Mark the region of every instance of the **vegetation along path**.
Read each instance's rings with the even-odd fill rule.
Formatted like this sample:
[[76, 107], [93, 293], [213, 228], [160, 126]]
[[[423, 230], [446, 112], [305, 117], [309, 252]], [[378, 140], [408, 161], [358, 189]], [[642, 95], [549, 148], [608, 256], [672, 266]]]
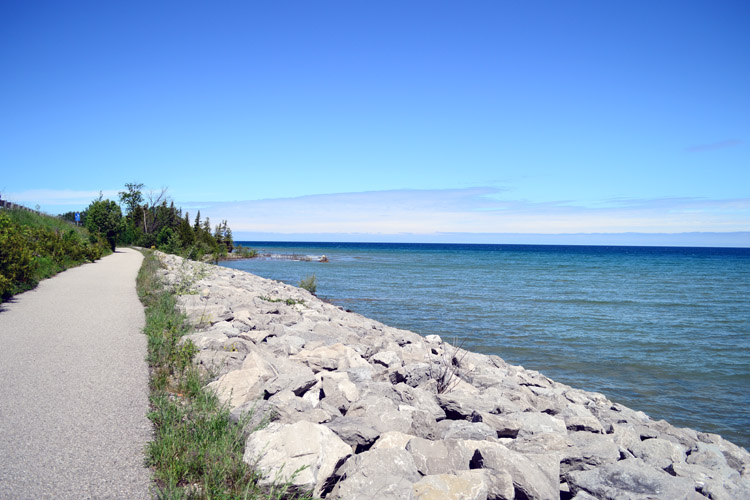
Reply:
[[149, 499], [150, 473], [144, 466], [144, 448], [151, 435], [151, 426], [146, 417], [148, 410], [148, 371], [146, 363], [146, 339], [142, 332], [145, 313], [136, 293], [135, 279], [143, 257], [133, 249], [120, 249], [97, 262], [71, 269], [39, 284], [36, 289], [19, 295], [0, 306], [0, 499]]

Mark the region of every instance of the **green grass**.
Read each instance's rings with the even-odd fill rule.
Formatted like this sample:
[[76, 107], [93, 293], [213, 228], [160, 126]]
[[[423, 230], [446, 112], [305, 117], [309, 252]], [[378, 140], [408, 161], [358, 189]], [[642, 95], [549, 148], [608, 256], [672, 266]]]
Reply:
[[264, 488], [259, 485], [260, 474], [242, 460], [246, 436], [241, 425], [230, 421], [228, 408], [221, 404], [214, 393], [206, 389], [204, 376], [191, 361], [197, 350], [191, 342], [180, 343], [180, 338], [191, 331], [184, 316], [177, 311], [175, 297], [161, 285], [155, 275], [161, 264], [153, 252], [145, 251], [143, 264], [137, 279], [138, 293], [146, 309], [146, 324], [144, 331], [148, 338], [148, 359], [151, 375], [150, 383], [151, 389], [149, 418], [154, 426], [154, 438], [147, 448], [147, 463], [152, 468], [159, 499], [209, 499], [213, 500], [246, 499], [294, 499], [311, 497], [295, 492], [287, 482]]

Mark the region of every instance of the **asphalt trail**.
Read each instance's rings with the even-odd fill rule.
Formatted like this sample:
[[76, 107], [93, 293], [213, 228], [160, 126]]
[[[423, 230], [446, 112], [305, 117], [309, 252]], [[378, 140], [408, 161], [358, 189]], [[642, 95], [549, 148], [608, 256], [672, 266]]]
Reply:
[[152, 428], [146, 417], [148, 409], [148, 372], [146, 362], [146, 338], [141, 332], [144, 322], [143, 308], [137, 297], [135, 280], [143, 255], [133, 249], [118, 249], [116, 253], [95, 262], [71, 269], [39, 284], [37, 288], [0, 305], [0, 499], [127, 499], [149, 499], [150, 473], [144, 466], [144, 446], [151, 439]]

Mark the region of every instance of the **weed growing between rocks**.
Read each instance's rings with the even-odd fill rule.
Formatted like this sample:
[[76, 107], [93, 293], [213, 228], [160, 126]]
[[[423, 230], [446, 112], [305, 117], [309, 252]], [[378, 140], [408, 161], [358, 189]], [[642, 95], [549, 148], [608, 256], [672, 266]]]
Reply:
[[151, 372], [150, 419], [154, 426], [154, 437], [147, 447], [146, 459], [153, 472], [159, 499], [271, 499], [304, 498], [291, 490], [289, 482], [261, 487], [258, 483], [261, 478], [260, 473], [242, 460], [246, 436], [243, 432], [243, 422], [236, 424], [230, 421], [228, 408], [221, 404], [214, 393], [205, 388], [205, 379], [191, 361], [197, 350], [191, 341], [180, 342], [181, 337], [191, 331], [185, 317], [177, 311], [175, 297], [161, 285], [157, 277], [160, 262], [153, 252], [147, 251], [137, 281], [139, 297], [146, 308], [146, 324], [144, 331], [148, 338], [149, 352], [147, 357]]
[[440, 395], [451, 391], [458, 385], [461, 379], [458, 375], [459, 368], [468, 351], [463, 350], [463, 340], [459, 343], [457, 338], [454, 338], [454, 347], [450, 347], [446, 342], [441, 342], [440, 351], [437, 364], [428, 361], [429, 372], [429, 377], [436, 382], [436, 392]]
[[317, 289], [317, 282], [316, 275], [312, 274], [306, 278], [302, 279], [299, 284], [299, 287], [304, 289], [308, 291], [314, 295]]
[[288, 298], [290, 299], [271, 298], [267, 296], [259, 296], [260, 299], [271, 303], [284, 303], [287, 305], [291, 306], [299, 304], [302, 305], [306, 302], [303, 300], [294, 299]]

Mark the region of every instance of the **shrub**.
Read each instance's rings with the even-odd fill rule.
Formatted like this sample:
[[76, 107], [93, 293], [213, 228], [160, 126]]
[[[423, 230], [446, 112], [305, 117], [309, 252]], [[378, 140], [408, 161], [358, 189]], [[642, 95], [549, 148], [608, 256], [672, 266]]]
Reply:
[[114, 252], [119, 233], [123, 230], [121, 209], [117, 203], [111, 200], [102, 200], [100, 196], [99, 200], [94, 200], [89, 206], [87, 210], [86, 227], [92, 233], [99, 233], [108, 243]]
[[108, 245], [97, 235], [91, 235], [83, 228], [75, 227], [61, 219], [20, 210], [0, 211], [0, 298], [4, 300], [14, 294], [33, 288], [40, 280], [54, 275], [59, 272], [88, 260], [94, 261], [102, 256], [108, 249]]
[[302, 279], [299, 284], [299, 287], [304, 289], [308, 291], [314, 295], [317, 289], [317, 284], [316, 275], [312, 274], [306, 278]]
[[16, 224], [5, 213], [0, 213], [0, 297], [5, 298], [13, 294], [19, 285], [29, 284], [33, 279], [32, 253], [28, 241], [28, 230]]
[[241, 245], [237, 245], [234, 249], [234, 253], [238, 254], [243, 258], [254, 258], [259, 255], [257, 250], [245, 247]]

